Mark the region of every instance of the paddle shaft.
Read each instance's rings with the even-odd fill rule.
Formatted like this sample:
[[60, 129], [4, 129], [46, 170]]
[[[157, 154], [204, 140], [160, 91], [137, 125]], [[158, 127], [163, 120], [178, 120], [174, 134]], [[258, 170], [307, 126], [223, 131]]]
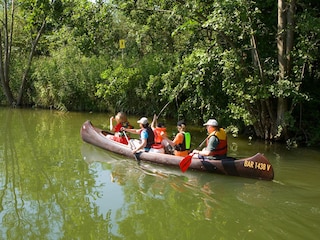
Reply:
[[[161, 110], [157, 116], [158, 119], [160, 115], [170, 103], [174, 98], [173, 98], [166, 103], [166, 104]], [[182, 88], [180, 88], [180, 89], [175, 97], [175, 98], [178, 97], [179, 93], [184, 89]]]
[[[188, 155], [181, 160], [179, 164], [181, 171], [184, 172], [188, 169], [192, 161], [192, 156], [193, 158], [194, 153], [192, 153]], [[201, 147], [204, 144], [208, 137], [206, 137], [200, 144], [197, 148]]]
[[169, 104], [171, 101], [171, 100], [168, 102], [167, 103], [161, 110], [157, 116], [158, 119], [160, 115], [165, 109]]
[[129, 141], [128, 137], [125, 131], [123, 131], [123, 133], [127, 141], [130, 145], [131, 150], [133, 150], [133, 147], [131, 141]]
[[197, 148], [199, 148], [205, 143], [208, 138], [209, 137], [206, 137]]
[[[127, 135], [125, 131], [123, 131], [125, 137], [127, 141], [130, 145], [131, 150], [135, 149], [134, 148], [134, 147], [131, 141], [129, 140]], [[138, 159], [136, 155], [137, 154], [133, 154], [136, 161], [137, 160], [138, 162]]]

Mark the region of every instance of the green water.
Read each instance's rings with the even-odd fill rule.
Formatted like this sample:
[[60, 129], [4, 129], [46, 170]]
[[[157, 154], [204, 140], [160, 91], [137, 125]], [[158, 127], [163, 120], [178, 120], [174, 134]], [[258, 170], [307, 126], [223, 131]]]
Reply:
[[[284, 145], [274, 144], [267, 144], [229, 137], [230, 154], [234, 156], [248, 156], [260, 152], [264, 153], [272, 164], [275, 171], [275, 181], [265, 181], [190, 171], [182, 173], [177, 169], [145, 163], [138, 165], [135, 161], [97, 148], [82, 142], [79, 134], [82, 123], [88, 119], [99, 126], [107, 126], [109, 116], [102, 114], [78, 113], [61, 113], [44, 110], [32, 110], [0, 108], [0, 239], [165, 239], [317, 239], [320, 234], [320, 150], [301, 148], [288, 150]], [[200, 132], [193, 132], [193, 146], [198, 145], [205, 136], [202, 128]], [[131, 122], [137, 121], [138, 117], [130, 117]], [[169, 128], [174, 130], [174, 125]]]

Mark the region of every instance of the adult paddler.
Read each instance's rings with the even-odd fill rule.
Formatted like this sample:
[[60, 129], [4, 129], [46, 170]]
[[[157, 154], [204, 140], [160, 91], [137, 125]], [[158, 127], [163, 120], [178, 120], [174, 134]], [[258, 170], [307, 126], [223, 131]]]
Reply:
[[206, 128], [208, 133], [207, 142], [207, 147], [200, 151], [198, 150], [193, 150], [193, 152], [202, 156], [206, 156], [210, 159], [221, 159], [226, 158], [227, 154], [227, 136], [226, 131], [222, 128], [220, 128], [218, 123], [216, 119], [210, 119], [203, 125], [207, 127]]

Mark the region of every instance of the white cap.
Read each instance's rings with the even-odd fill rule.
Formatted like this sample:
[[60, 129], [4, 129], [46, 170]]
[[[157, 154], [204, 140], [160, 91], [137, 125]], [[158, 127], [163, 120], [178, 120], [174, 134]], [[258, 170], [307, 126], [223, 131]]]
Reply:
[[142, 117], [141, 119], [136, 122], [142, 124], [147, 124], [148, 123], [148, 119], [146, 117]]
[[203, 125], [205, 126], [209, 126], [207, 125], [212, 126], [218, 126], [218, 122], [214, 119], [210, 119]]

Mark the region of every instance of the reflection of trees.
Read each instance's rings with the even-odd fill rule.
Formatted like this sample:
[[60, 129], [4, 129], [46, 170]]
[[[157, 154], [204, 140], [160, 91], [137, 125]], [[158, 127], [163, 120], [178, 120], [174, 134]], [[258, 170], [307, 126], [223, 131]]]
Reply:
[[[48, 111], [10, 110], [5, 112], [0, 110], [0, 116], [3, 121], [0, 127], [0, 204], [0, 239], [160, 239], [194, 239], [196, 235], [204, 239], [213, 239], [215, 235], [226, 240], [232, 236], [244, 236], [249, 227], [260, 225], [263, 232], [264, 222], [270, 214], [263, 214], [257, 218], [257, 212], [267, 211], [265, 196], [270, 193], [269, 182], [262, 182], [219, 175], [189, 171], [183, 174], [177, 169], [142, 162], [139, 167], [136, 162], [102, 150], [95, 152], [97, 148], [90, 146], [86, 160], [81, 155], [79, 149], [82, 144], [79, 134], [79, 129], [84, 120], [79, 117], [72, 117], [72, 114], [58, 115]], [[114, 192], [108, 188], [108, 184], [121, 190], [124, 200], [120, 199], [116, 207], [110, 203], [111, 209], [101, 206]], [[111, 178], [103, 179], [101, 185], [96, 179], [100, 172], [95, 166], [95, 161], [101, 161], [102, 169], [113, 175], [115, 182], [108, 182]], [[101, 189], [107, 189], [106, 199], [102, 198], [103, 193]], [[92, 199], [104, 200], [98, 203]], [[228, 233], [231, 228], [234, 234]], [[88, 168], [89, 163], [94, 164]]]
[[[122, 186], [125, 200], [122, 207], [117, 210], [115, 220], [118, 225], [118, 234], [124, 239], [187, 239], [191, 236], [196, 236], [195, 232], [201, 236], [206, 236], [211, 239], [208, 229], [208, 220], [214, 220], [218, 217], [219, 224], [225, 220], [223, 209], [218, 206], [215, 199], [216, 193], [220, 197], [225, 195], [223, 189], [214, 193], [211, 189], [215, 187], [208, 181], [213, 175], [197, 173], [182, 173], [177, 169], [168, 168], [142, 162], [139, 167], [135, 161], [120, 161], [122, 160], [111, 163], [110, 167], [116, 183]], [[84, 145], [89, 148], [82, 150], [86, 160], [90, 163], [95, 159], [109, 165], [110, 161], [104, 159], [111, 159], [110, 154], [106, 155], [105, 151]], [[200, 224], [194, 224], [195, 220]]]
[[[195, 179], [182, 176], [167, 174], [146, 174], [146, 172], [140, 170], [127, 175], [126, 177], [132, 181], [125, 181], [124, 189], [125, 195], [125, 206], [117, 212], [117, 218], [119, 226], [119, 233], [126, 239], [180, 239], [187, 238], [194, 235], [195, 227], [190, 225], [196, 219], [203, 221], [204, 229], [206, 225], [205, 216], [207, 210], [214, 202], [210, 196], [210, 193], [198, 189], [199, 183]], [[198, 203], [195, 199], [201, 199]], [[208, 202], [207, 206], [204, 202]], [[203, 236], [203, 231], [200, 236]]]
[[10, 239], [81, 239], [94, 237], [98, 239], [104, 239], [110, 227], [110, 212], [104, 216], [98, 213], [97, 206], [92, 205], [84, 196], [94, 194], [92, 190], [95, 183], [79, 153], [79, 124], [72, 129], [72, 120], [66, 115], [57, 115], [53, 112], [45, 111], [8, 110], [0, 111], [2, 122], [0, 130], [1, 135], [0, 144], [0, 171], [1, 177], [0, 202], [1, 238]]

